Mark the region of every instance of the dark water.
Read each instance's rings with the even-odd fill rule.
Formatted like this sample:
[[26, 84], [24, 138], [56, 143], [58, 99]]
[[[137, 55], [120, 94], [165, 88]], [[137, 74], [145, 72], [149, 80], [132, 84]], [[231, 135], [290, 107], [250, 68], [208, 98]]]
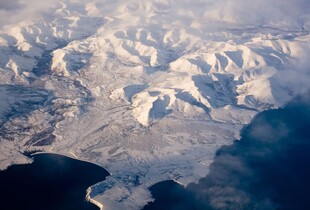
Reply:
[[150, 188], [152, 195], [155, 199], [155, 202], [150, 203], [142, 209], [145, 210], [166, 210], [164, 209], [171, 210], [188, 210], [195, 209], [195, 203], [196, 201], [193, 196], [193, 193], [186, 189], [182, 186], [171, 180], [170, 181], [166, 181], [156, 184]]
[[0, 209], [3, 210], [98, 210], [99, 208], [92, 204], [85, 201], [86, 190], [89, 186], [105, 179], [109, 174], [106, 170], [96, 165], [62, 156], [53, 154], [39, 154], [34, 156], [34, 163], [27, 165], [19, 165], [10, 167], [5, 171], [0, 172]]
[[231, 146], [224, 146], [216, 153], [215, 162], [211, 165], [209, 174], [197, 184], [192, 184], [184, 188], [172, 181], [162, 182], [151, 187], [152, 194], [156, 200], [144, 208], [144, 210], [211, 210], [219, 209], [224, 210], [310, 210], [310, 94], [297, 98], [283, 109], [267, 111], [261, 114], [248, 126], [243, 130], [241, 141], [237, 141]]

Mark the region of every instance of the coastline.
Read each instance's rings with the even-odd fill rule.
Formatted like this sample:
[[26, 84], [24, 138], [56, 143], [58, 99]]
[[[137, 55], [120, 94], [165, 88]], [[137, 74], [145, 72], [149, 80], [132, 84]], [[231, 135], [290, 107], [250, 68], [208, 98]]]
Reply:
[[[108, 176], [112, 175], [111, 174], [108, 170], [97, 163], [81, 159], [80, 159], [72, 152], [61, 153], [50, 151], [37, 151], [26, 157], [31, 157], [35, 155], [44, 154], [52, 154], [59, 155], [70, 158], [75, 160], [82, 161], [88, 163], [94, 164], [106, 170], [109, 174]], [[103, 210], [104, 209], [104, 205], [98, 201], [92, 198], [91, 195], [92, 190], [90, 185], [87, 189], [85, 198], [86, 200], [87, 201], [95, 205], [101, 210]], [[264, 112], [272, 110], [280, 110], [285, 108], [295, 99], [301, 97], [301, 95], [298, 95], [298, 96], [291, 100], [283, 106], [272, 109], [266, 110], [255, 116], [249, 125], [253, 123], [253, 121], [254, 121]], [[170, 179], [170, 180], [175, 182], [180, 185], [184, 187], [188, 186], [186, 185], [185, 185], [180, 182], [176, 179]], [[21, 163], [15, 163], [11, 165], [17, 165], [30, 164], [33, 162], [32, 161], [28, 163], [27, 162]], [[240, 133], [244, 132], [244, 130], [248, 125], [245, 125], [241, 131], [240, 132]], [[152, 186], [161, 182], [157, 182], [147, 187], [148, 189]], [[98, 183], [100, 182], [98, 182], [92, 185], [92, 186]], [[237, 139], [235, 140], [239, 140], [241, 139]], [[167, 181], [169, 180], [165, 180], [163, 181]], [[215, 159], [211, 160], [214, 161], [214, 160]]]
[[103, 210], [103, 204], [97, 201], [92, 198], [91, 199], [90, 193], [91, 195], [91, 187], [88, 187], [87, 191], [86, 192], [86, 198], [85, 196], [86, 201], [87, 201], [97, 206], [97, 208], [98, 206], [100, 210]]
[[[102, 168], [108, 172], [110, 177], [111, 173], [108, 169], [107, 169], [97, 163], [82, 159], [81, 159], [74, 154], [75, 153], [70, 152], [66, 153], [62, 153], [50, 151], [46, 152], [48, 151], [40, 151], [38, 152], [33, 153], [29, 156], [32, 156], [40, 154], [50, 154], [59, 155], [70, 158], [76, 160], [92, 164], [96, 165]], [[71, 154], [73, 155], [70, 155]]]
[[[36, 152], [30, 155], [32, 156], [42, 154], [52, 154], [64, 156], [76, 160], [92, 164], [96, 165], [102, 168], [108, 172], [109, 174], [108, 176], [112, 175], [111, 174], [107, 169], [101, 166], [97, 163], [94, 163], [90, 161], [80, 159], [73, 153], [72, 152], [64, 153], [51, 152], [50, 150], [49, 152], [43, 151], [39, 151], [41, 152]], [[98, 183], [95, 183], [87, 188], [86, 193], [85, 199], [86, 201], [91, 203], [98, 207], [101, 210], [103, 210], [103, 204], [95, 200], [90, 196], [91, 192], [91, 186], [92, 186]]]
[[[25, 161], [15, 162], [11, 164], [9, 164], [6, 168], [0, 169], [0, 172], [6, 171], [8, 169], [12, 166], [19, 165], [26, 165], [31, 164], [34, 162], [33, 157], [36, 155], [44, 154], [49, 155], [57, 155], [73, 159], [74, 160], [81, 161], [87, 163], [93, 164], [105, 170], [109, 174], [108, 176], [112, 175], [111, 174], [108, 170], [96, 163], [94, 163], [90, 161], [80, 159], [73, 153], [60, 153], [49, 151], [36, 151], [28, 155], [26, 155], [22, 153], [19, 153], [26, 157], [29, 162]], [[94, 184], [88, 187], [86, 191], [85, 200], [90, 203], [94, 204], [96, 206], [101, 210], [103, 210], [103, 204], [95, 200], [90, 196], [91, 192], [91, 186], [92, 186], [98, 183], [94, 183]]]

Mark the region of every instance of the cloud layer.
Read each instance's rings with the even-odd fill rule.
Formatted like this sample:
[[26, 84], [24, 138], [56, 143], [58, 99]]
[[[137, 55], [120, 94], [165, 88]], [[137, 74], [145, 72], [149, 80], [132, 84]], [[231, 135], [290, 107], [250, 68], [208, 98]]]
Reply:
[[[202, 23], [218, 26], [231, 26], [229, 27], [244, 26], [271, 25], [270, 26], [292, 28], [309, 27], [309, 16], [308, 11], [310, 7], [310, 2], [306, 0], [289, 0], [285, 1], [277, 0], [262, 0], [253, 2], [244, 0], [197, 0], [193, 2], [189, 2], [184, 0], [151, 0], [143, 2], [144, 5], [152, 5], [149, 7], [159, 15], [163, 13], [173, 18], [181, 18], [180, 21], [187, 21], [181, 16], [191, 16]], [[8, 1], [0, 0], [0, 25], [15, 24], [22, 20], [36, 18], [40, 16], [44, 13], [51, 13], [55, 11], [51, 9], [60, 1], [50, 0], [44, 2], [32, 0], [27, 1], [23, 0]], [[138, 2], [134, 0], [128, 1], [117, 1], [81, 0], [66, 0], [65, 3], [69, 5], [73, 3], [76, 4], [87, 5], [92, 4], [97, 5], [97, 9], [105, 15], [120, 6], [126, 4], [128, 10], [135, 11], [134, 9]]]
[[310, 124], [309, 93], [304, 96], [297, 98], [284, 109], [268, 111], [262, 114], [249, 126], [244, 131], [241, 141], [235, 142], [234, 146], [227, 146], [219, 150], [214, 163], [210, 169], [209, 175], [197, 184], [190, 185], [188, 189], [196, 195], [198, 200], [202, 200], [213, 209], [232, 209], [236, 210], [265, 209], [298, 209], [306, 209], [309, 205], [307, 198], [310, 183], [308, 178], [310, 174], [309, 162], [310, 158], [309, 134], [306, 129]]
[[4, 0], [0, 0], [0, 27], [11, 24], [14, 25], [22, 21], [31, 21], [41, 17], [49, 13], [54, 12], [51, 8], [55, 7], [57, 1], [53, 0], [38, 1], [34, 0], [28, 0], [30, 1], [22, 0], [14, 0], [10, 1]]
[[267, 111], [258, 116], [251, 125], [245, 128], [241, 140], [236, 142], [231, 146], [224, 146], [218, 151], [213, 164], [211, 165], [209, 174], [204, 178], [200, 180], [198, 184], [191, 184], [186, 189], [181, 187], [176, 184], [163, 183], [156, 186], [152, 187], [153, 195], [158, 200], [153, 203], [148, 205], [144, 210], [152, 210], [164, 208], [168, 210], [182, 209], [180, 206], [188, 210], [270, 210], [282, 209], [285, 210], [298, 209], [305, 210], [309, 207], [308, 192], [310, 187], [310, 183], [309, 179], [310, 175], [310, 135], [308, 131], [310, 124], [310, 95], [309, 93], [302, 97], [298, 97], [284, 109]]

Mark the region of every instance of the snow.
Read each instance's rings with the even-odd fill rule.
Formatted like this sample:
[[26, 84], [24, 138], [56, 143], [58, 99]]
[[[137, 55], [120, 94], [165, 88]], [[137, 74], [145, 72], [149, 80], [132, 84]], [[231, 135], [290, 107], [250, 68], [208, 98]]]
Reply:
[[0, 117], [3, 118], [5, 117], [2, 115], [6, 114], [4, 113], [10, 109], [10, 105], [7, 99], [8, 98], [8, 94], [6, 90], [6, 88], [0, 88]]
[[1, 148], [0, 149], [1, 153], [0, 160], [1, 161], [0, 170], [4, 170], [8, 168], [9, 166], [13, 165], [28, 164], [32, 163], [32, 159], [27, 157], [14, 148], [16, 146], [11, 143], [6, 142], [1, 144]]
[[[260, 18], [248, 13], [248, 19], [244, 20], [239, 8], [230, 4], [220, 7], [218, 3], [207, 1], [198, 1], [190, 4], [184, 1], [149, 1], [139, 2], [131, 0], [110, 2], [90, 1], [86, 4], [78, 1], [63, 1], [54, 4], [54, 10], [40, 14], [40, 18], [3, 26], [0, 32], [0, 85], [10, 84], [25, 88], [32, 88], [31, 94], [8, 91], [0, 86], [0, 114], [1, 118], [0, 139], [0, 168], [4, 169], [12, 164], [30, 162], [21, 152], [36, 150], [48, 151], [72, 156], [95, 163], [107, 169], [111, 176], [89, 188], [87, 198], [101, 208], [114, 209], [141, 209], [147, 202], [152, 200], [148, 187], [163, 180], [174, 180], [185, 186], [206, 176], [216, 151], [222, 146], [232, 144], [239, 136], [239, 132], [261, 111], [282, 106], [295, 96], [309, 90], [308, 56], [310, 51], [310, 36], [303, 25], [309, 23], [309, 16], [302, 16], [303, 23], [294, 21], [295, 15], [290, 13], [283, 23], [277, 8], [273, 21], [262, 22]], [[34, 103], [33, 109], [15, 117], [4, 117], [10, 110], [23, 108], [29, 103]], [[250, 4], [239, 0], [244, 3], [246, 8], [251, 8]], [[265, 8], [261, 2], [257, 8]], [[42, 89], [49, 91], [43, 95]]]

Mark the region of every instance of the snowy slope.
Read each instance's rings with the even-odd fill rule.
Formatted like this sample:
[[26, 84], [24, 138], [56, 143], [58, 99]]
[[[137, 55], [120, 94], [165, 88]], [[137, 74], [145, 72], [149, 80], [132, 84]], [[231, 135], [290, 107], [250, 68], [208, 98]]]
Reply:
[[[308, 56], [310, 51], [309, 16], [302, 16], [297, 22], [292, 16], [282, 22], [276, 21], [259, 22], [254, 16], [244, 22], [240, 21], [241, 16], [233, 10], [224, 15], [218, 10], [218, 6], [206, 7], [211, 1], [198, 1], [189, 5], [184, 1], [150, 1], [135, 1], [95, 2], [86, 4], [78, 1], [66, 1], [55, 3], [53, 12], [45, 13], [39, 19], [3, 26], [0, 35], [0, 83], [26, 88], [26, 94], [0, 86], [1, 107], [0, 150], [0, 165], [2, 169], [11, 164], [29, 162], [20, 154], [25, 151], [40, 150], [61, 153], [99, 164], [111, 172], [111, 176], [90, 188], [88, 196], [108, 209], [140, 209], [151, 199], [148, 187], [160, 181], [172, 179], [184, 185], [195, 182], [204, 177], [216, 151], [221, 146], [231, 144], [239, 135], [240, 130], [252, 120], [262, 110], [281, 107], [293, 97], [309, 89]], [[16, 117], [5, 116], [1, 113], [10, 113], [13, 107], [25, 107], [34, 102], [38, 105]], [[22, 97], [28, 103], [18, 103]], [[11, 94], [13, 99], [5, 100]]]

